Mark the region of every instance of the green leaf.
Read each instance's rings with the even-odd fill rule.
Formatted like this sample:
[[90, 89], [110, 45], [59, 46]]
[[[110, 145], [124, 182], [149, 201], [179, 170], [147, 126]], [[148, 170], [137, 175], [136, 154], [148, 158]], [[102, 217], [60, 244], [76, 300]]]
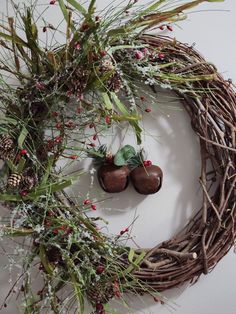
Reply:
[[16, 172], [19, 173], [21, 173], [23, 171], [26, 161], [26, 159], [25, 158], [21, 158], [18, 164]]
[[165, 0], [160, 0], [156, 2], [151, 5], [143, 11], [141, 13], [142, 16], [145, 14], [152, 12], [152, 13], [163, 3], [167, 1]]
[[70, 28], [71, 29], [75, 32], [76, 31], [73, 21], [72, 22], [71, 17], [67, 8], [64, 3], [64, 0], [58, 0], [59, 4], [60, 7], [65, 19], [67, 23], [67, 30], [68, 28], [67, 32]]
[[8, 167], [11, 171], [13, 173], [17, 172], [18, 174], [18, 172], [15, 165], [14, 164], [11, 160], [7, 160], [6, 163]]
[[17, 125], [18, 122], [16, 122], [18, 121], [12, 118], [6, 117], [2, 117], [1, 120], [1, 124], [10, 124]]
[[72, 272], [71, 277], [74, 288], [75, 294], [77, 298], [79, 305], [80, 305], [78, 314], [83, 314], [84, 312], [84, 299], [83, 290], [80, 289], [80, 283], [78, 282], [77, 281], [74, 274]]
[[124, 147], [119, 150], [115, 156], [114, 160], [114, 164], [118, 166], [120, 166], [127, 165], [129, 160], [136, 155], [136, 152], [134, 148], [130, 145], [125, 145]]
[[137, 258], [133, 263], [134, 264], [137, 266], [141, 265], [140, 264], [143, 260], [146, 255], [146, 253], [144, 250]]
[[118, 27], [119, 28], [112, 29], [107, 32], [108, 37], [113, 37], [116, 41], [116, 37], [135, 31], [141, 28], [146, 31], [154, 27], [163, 23], [171, 21], [175, 16], [177, 21], [180, 16], [181, 20], [181, 15], [185, 11], [193, 8], [202, 3], [207, 2], [221, 2], [224, 0], [197, 0], [188, 2], [182, 5], [176, 7], [169, 11], [156, 10], [163, 1], [160, 0], [153, 4], [149, 7], [139, 13], [138, 17], [132, 20], [128, 20], [125, 24]]
[[[67, 2], [71, 5], [77, 10], [85, 17], [87, 17], [87, 13], [86, 9], [75, 0], [67, 0]], [[60, 1], [62, 0], [58, 0]]]
[[113, 108], [113, 106], [109, 96], [107, 93], [101, 93], [101, 95], [103, 99], [105, 105], [105, 109], [110, 110], [114, 109]]
[[23, 147], [24, 142], [28, 134], [28, 131], [25, 126], [22, 128], [22, 129], [20, 134], [18, 138], [18, 145], [21, 150]]
[[[28, 47], [28, 44], [27, 43], [17, 36], [15, 36], [14, 39], [15, 43], [19, 44], [21, 46]], [[13, 37], [10, 35], [6, 34], [2, 32], [0, 32], [0, 37], [4, 38], [6, 40], [11, 42], [13, 41]]]
[[111, 54], [118, 50], [131, 49], [138, 49], [146, 47], [148, 47], [148, 45], [146, 44], [142, 44], [144, 45], [119, 45], [110, 47], [107, 52], [109, 54]]
[[25, 197], [27, 199], [33, 199], [33, 200], [37, 197], [41, 195], [46, 195], [49, 193], [51, 194], [62, 190], [72, 185], [73, 184], [73, 180], [69, 180], [61, 182], [58, 183], [54, 183], [50, 184], [45, 187], [41, 187], [37, 189], [33, 192], [27, 195], [29, 196]]
[[58, 0], [59, 5], [66, 21], [68, 24], [69, 20], [69, 14], [64, 2], [64, 0]]
[[135, 253], [134, 249], [131, 248], [129, 254], [128, 255], [128, 259], [131, 264], [133, 261], [133, 260]]
[[55, 156], [51, 155], [48, 160], [48, 162], [46, 170], [41, 182], [41, 186], [47, 185], [46, 184], [48, 179], [51, 172], [52, 167], [54, 163], [54, 157]]
[[126, 275], [130, 273], [136, 268], [138, 268], [138, 267], [143, 260], [146, 255], [146, 253], [144, 250], [137, 258], [136, 260], [132, 262], [130, 266], [126, 268], [126, 270], [120, 274], [119, 273], [119, 277], [125, 276]]
[[95, 11], [96, 7], [95, 5], [96, 1], [97, 0], [91, 0], [90, 4], [89, 5], [88, 11], [91, 16]]
[[130, 124], [135, 130], [136, 135], [137, 143], [139, 146], [142, 142], [141, 133], [142, 133], [142, 129], [137, 121], [134, 121], [130, 122]]
[[53, 269], [48, 260], [47, 257], [44, 246], [41, 243], [39, 250], [39, 255], [42, 263], [44, 267], [48, 274], [52, 276], [53, 274]]
[[[130, 116], [130, 113], [126, 107], [120, 100], [115, 93], [111, 93], [111, 96], [117, 107], [124, 116], [124, 117], [129, 116]], [[142, 140], [141, 141], [141, 136], [142, 130], [140, 126], [139, 125], [138, 121], [129, 121], [130, 125], [134, 128], [136, 135], [137, 140], [137, 144], [141, 144]], [[135, 114], [137, 113], [135, 112], [134, 112]]]
[[0, 200], [3, 201], [20, 201], [22, 199], [19, 195], [9, 194], [0, 194]]
[[[72, 185], [74, 181], [72, 179], [64, 181], [50, 184], [49, 184], [45, 186], [41, 186], [36, 189], [34, 190], [36, 191], [29, 193], [26, 197], [25, 195], [24, 200], [34, 200], [38, 197], [42, 195], [46, 195], [50, 193], [51, 194], [62, 190]], [[0, 194], [0, 200], [3, 201], [21, 201], [22, 199], [23, 198], [19, 195], [9, 194]]]
[[2, 230], [4, 234], [4, 235], [9, 236], [25, 236], [32, 235], [35, 231], [32, 229], [18, 229], [11, 227], [4, 226], [0, 228], [2, 229]]

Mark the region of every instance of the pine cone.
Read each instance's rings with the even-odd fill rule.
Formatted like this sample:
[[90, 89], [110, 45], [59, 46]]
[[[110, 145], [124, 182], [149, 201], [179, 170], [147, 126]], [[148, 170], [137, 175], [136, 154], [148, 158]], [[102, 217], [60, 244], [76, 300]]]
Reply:
[[3, 161], [8, 160], [13, 160], [15, 156], [14, 150], [9, 150], [11, 151], [0, 151], [0, 159], [5, 160]]
[[23, 177], [23, 179], [21, 183], [22, 187], [20, 187], [24, 190], [27, 190], [28, 191], [34, 188], [38, 182], [38, 180], [37, 175], [33, 175], [35, 176], [27, 176]]
[[0, 150], [9, 151], [13, 149], [14, 142], [13, 142], [12, 138], [8, 135], [2, 135], [0, 138]]
[[10, 175], [7, 181], [7, 187], [10, 188], [15, 188], [19, 186], [23, 179], [23, 176], [20, 174], [14, 173]]
[[9, 160], [14, 158], [14, 143], [12, 138], [8, 135], [2, 135], [0, 138], [0, 159], [5, 160]]
[[92, 288], [90, 288], [87, 292], [87, 296], [90, 301], [94, 304], [101, 303], [101, 304], [105, 304], [109, 302], [109, 300], [113, 298], [114, 297], [114, 293], [112, 285], [108, 283], [107, 286], [107, 287], [102, 286], [98, 284]]
[[111, 60], [107, 59], [105, 60], [103, 60], [101, 65], [100, 70], [102, 72], [109, 72], [114, 70], [114, 66]]
[[108, 79], [107, 84], [108, 89], [113, 92], [118, 93], [122, 87], [122, 81], [120, 75], [117, 73], [116, 73]]
[[49, 262], [53, 263], [57, 263], [62, 262], [62, 256], [60, 251], [59, 248], [55, 247], [49, 247], [48, 249], [47, 247], [46, 253], [47, 257], [49, 261]]

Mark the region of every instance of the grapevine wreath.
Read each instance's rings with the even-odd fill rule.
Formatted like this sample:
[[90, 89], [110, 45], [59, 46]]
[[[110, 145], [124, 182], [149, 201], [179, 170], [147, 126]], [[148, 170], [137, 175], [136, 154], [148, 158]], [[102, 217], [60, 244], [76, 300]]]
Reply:
[[[1, 237], [14, 239], [14, 252], [18, 252], [16, 262], [9, 253], [9, 268], [22, 261], [22, 268], [5, 299], [1, 308], [6, 307], [12, 295], [17, 290], [24, 301], [21, 307], [22, 313], [41, 313], [48, 308], [54, 313], [68, 313], [73, 307], [77, 313], [84, 313], [84, 298], [90, 301], [93, 313], [116, 313], [107, 305], [110, 298], [123, 299], [124, 293], [142, 294], [147, 293], [162, 302], [161, 291], [189, 282], [195, 282], [202, 273], [207, 274], [232, 247], [235, 240], [235, 192], [236, 174], [235, 169], [236, 137], [236, 96], [230, 80], [226, 81], [217, 72], [215, 66], [209, 63], [192, 47], [161, 35], [163, 30], [172, 31], [173, 24], [185, 17], [184, 12], [201, 3], [214, 1], [196, 0], [178, 6], [174, 0], [159, 0], [144, 6], [133, 0], [115, 8], [111, 5], [97, 14], [94, 0], [84, 6], [77, 0], [56, 0], [48, 2], [44, 10], [38, 10], [37, 2], [27, 6], [23, 2], [11, 3], [15, 15], [0, 22], [1, 52], [1, 114], [0, 137], [1, 179], [1, 205], [7, 209], [7, 215], [1, 219]], [[140, 82], [151, 90], [158, 86], [172, 90], [177, 94], [190, 117], [192, 127], [199, 140], [201, 153], [201, 171], [199, 180], [202, 190], [202, 205], [199, 211], [179, 234], [151, 249], [134, 249], [121, 244], [121, 240], [130, 237], [128, 227], [113, 237], [102, 233], [98, 227], [103, 219], [88, 215], [90, 210], [96, 210], [97, 204], [90, 199], [72, 198], [66, 189], [76, 180], [84, 180], [82, 171], [66, 176], [57, 163], [75, 164], [84, 158], [91, 158], [101, 166], [98, 171], [101, 187], [108, 192], [119, 192], [126, 188], [129, 176], [138, 193], [148, 194], [155, 193], [161, 188], [163, 173], [161, 169], [145, 159], [141, 146], [142, 140], [141, 120], [151, 109], [139, 87]], [[103, 144], [96, 148], [90, 134], [93, 131], [93, 139], [118, 125], [122, 126], [129, 123], [136, 136], [138, 151], [127, 144], [117, 152], [109, 151]], [[64, 17], [61, 25], [52, 25], [43, 18], [46, 11], [59, 10]], [[42, 290], [36, 291], [33, 283], [33, 275], [35, 267], [41, 272]], [[137, 182], [141, 175], [142, 182], [149, 177], [153, 180], [149, 190], [143, 190]], [[58, 33], [64, 37], [64, 43], [57, 43], [56, 38]], [[159, 35], [149, 35], [152, 29], [158, 29]]]

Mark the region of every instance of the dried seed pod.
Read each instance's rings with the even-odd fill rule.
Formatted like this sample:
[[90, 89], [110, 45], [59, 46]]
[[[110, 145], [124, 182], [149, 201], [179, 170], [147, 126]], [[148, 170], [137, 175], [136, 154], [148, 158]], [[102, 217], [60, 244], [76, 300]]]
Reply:
[[116, 73], [112, 76], [111, 76], [107, 82], [107, 86], [109, 90], [113, 92], [118, 93], [122, 87], [122, 83], [121, 76], [117, 73]]
[[48, 249], [47, 247], [46, 253], [47, 257], [49, 261], [49, 262], [54, 263], [58, 263], [62, 262], [62, 256], [60, 251], [59, 248], [55, 247], [49, 247]]
[[111, 60], [109, 59], [105, 59], [107, 60], [103, 60], [102, 63], [100, 70], [102, 72], [110, 72], [114, 70], [114, 66]]
[[7, 181], [7, 187], [10, 188], [15, 188], [19, 186], [23, 179], [23, 176], [20, 174], [14, 173], [10, 175]]
[[87, 291], [87, 295], [90, 301], [94, 304], [105, 304], [111, 299], [115, 296], [114, 295], [112, 284], [108, 284], [106, 288], [104, 290], [104, 287], [99, 284], [98, 284], [94, 287], [89, 288]]

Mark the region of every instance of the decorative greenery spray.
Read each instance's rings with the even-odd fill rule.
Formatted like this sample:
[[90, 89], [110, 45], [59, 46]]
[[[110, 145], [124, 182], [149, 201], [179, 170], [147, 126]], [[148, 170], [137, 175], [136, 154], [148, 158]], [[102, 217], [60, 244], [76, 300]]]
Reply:
[[[53, 10], [58, 7], [63, 15], [64, 43], [55, 43], [55, 36], [63, 31], [43, 18], [43, 14], [38, 13], [37, 2], [27, 5], [24, 0], [18, 4], [10, 1], [15, 13], [14, 17], [9, 16], [0, 23], [1, 50], [0, 67], [2, 72], [0, 84], [0, 108], [1, 112], [0, 131], [0, 157], [3, 162], [1, 170], [1, 191], [0, 200], [8, 209], [9, 215], [1, 225], [1, 237], [25, 237], [28, 251], [21, 256], [22, 270], [2, 306], [6, 306], [15, 288], [20, 288], [24, 301], [21, 309], [23, 313], [40, 313], [49, 309], [54, 313], [68, 313], [74, 307], [78, 313], [84, 313], [84, 299], [89, 298], [95, 314], [114, 313], [107, 304], [110, 299], [115, 298], [123, 300], [124, 293], [128, 291], [134, 294], [148, 293], [157, 299], [161, 298], [156, 290], [134, 275], [145, 259], [146, 251], [136, 251], [121, 244], [122, 237], [129, 238], [128, 227], [115, 236], [107, 236], [100, 232], [98, 224], [101, 218], [91, 218], [86, 215], [89, 210], [96, 210], [97, 204], [88, 199], [71, 199], [64, 190], [70, 186], [81, 176], [82, 172], [65, 176], [63, 171], [57, 167], [58, 161], [67, 160], [70, 164], [94, 154], [103, 159], [103, 154], [93, 148], [98, 137], [117, 124], [127, 123], [134, 129], [138, 146], [142, 140], [142, 128], [140, 122], [143, 115], [151, 112], [137, 86], [138, 81], [149, 86], [158, 85], [180, 91], [186, 90], [187, 96], [192, 94], [191, 84], [200, 81], [210, 81], [215, 77], [215, 73], [197, 74], [193, 71], [186, 73], [178, 73], [178, 68], [182, 66], [181, 59], [173, 61], [168, 54], [164, 45], [154, 47], [141, 38], [144, 33], [156, 28], [172, 31], [175, 23], [185, 17], [184, 12], [203, 2], [215, 2], [201, 0], [191, 1], [179, 6], [172, 0], [159, 0], [145, 6], [131, 0], [116, 9], [111, 5], [104, 11], [97, 13], [95, 0], [91, 0], [86, 7], [76, 0], [49, 1], [45, 10]], [[115, 157], [114, 161], [117, 166], [123, 166], [136, 156], [132, 147], [126, 145]], [[38, 267], [43, 280], [41, 291], [35, 291], [33, 287], [32, 266]], [[10, 84], [7, 79], [9, 75], [16, 80], [16, 85]], [[68, 287], [65, 293], [60, 294], [64, 286]], [[41, 42], [44, 35], [45, 42]]]

